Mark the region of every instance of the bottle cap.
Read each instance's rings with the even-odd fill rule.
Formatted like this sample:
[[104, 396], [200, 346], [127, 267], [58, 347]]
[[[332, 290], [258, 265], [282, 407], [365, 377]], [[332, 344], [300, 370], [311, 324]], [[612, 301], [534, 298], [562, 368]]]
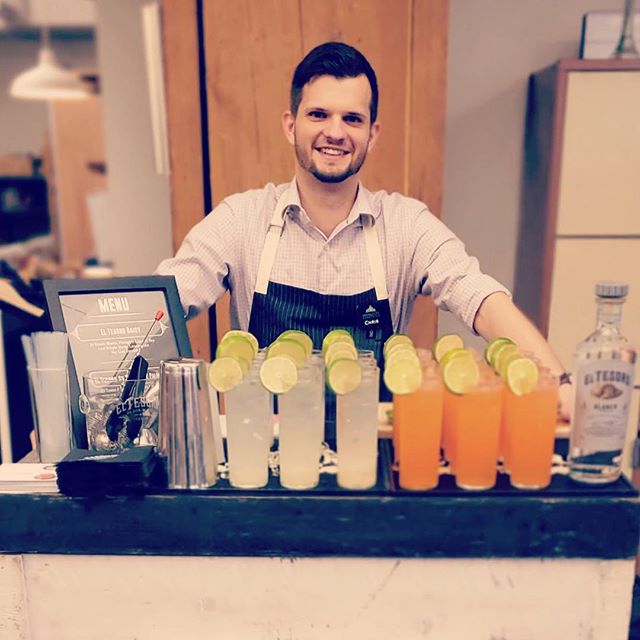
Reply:
[[617, 281], [601, 281], [596, 284], [595, 289], [596, 296], [603, 298], [622, 298], [627, 296], [629, 288], [628, 284]]

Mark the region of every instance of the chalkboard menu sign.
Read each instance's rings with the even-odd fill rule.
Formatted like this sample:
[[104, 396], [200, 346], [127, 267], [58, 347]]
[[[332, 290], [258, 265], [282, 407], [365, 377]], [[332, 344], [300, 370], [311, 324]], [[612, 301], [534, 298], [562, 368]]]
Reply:
[[76, 447], [87, 447], [84, 416], [80, 413], [78, 403], [83, 375], [96, 371], [110, 373], [126, 371], [137, 354], [141, 354], [148, 362], [150, 367], [159, 366], [161, 360], [192, 355], [183, 313], [174, 278], [170, 276], [146, 276], [107, 279], [51, 280], [43, 282], [53, 329], [67, 332], [70, 346], [69, 363], [71, 406]]

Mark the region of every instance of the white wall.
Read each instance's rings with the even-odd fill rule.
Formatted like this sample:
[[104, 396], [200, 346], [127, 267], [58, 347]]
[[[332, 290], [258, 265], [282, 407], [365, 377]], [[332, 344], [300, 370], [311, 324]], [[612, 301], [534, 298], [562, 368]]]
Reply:
[[111, 228], [115, 236], [114, 266], [117, 275], [150, 274], [160, 261], [172, 253], [171, 221], [168, 177], [155, 174], [150, 110], [148, 95], [140, 7], [145, 3], [141, 0], [97, 0], [97, 42], [103, 101]]
[[[443, 221], [466, 242], [468, 250], [478, 258], [484, 271], [494, 276], [509, 288], [513, 288], [519, 217], [526, 91], [529, 74], [553, 63], [561, 57], [578, 57], [582, 15], [593, 10], [622, 11], [623, 0], [450, 0], [450, 15]], [[465, 332], [449, 313], [440, 313], [439, 333]], [[483, 342], [464, 333], [470, 344]]]

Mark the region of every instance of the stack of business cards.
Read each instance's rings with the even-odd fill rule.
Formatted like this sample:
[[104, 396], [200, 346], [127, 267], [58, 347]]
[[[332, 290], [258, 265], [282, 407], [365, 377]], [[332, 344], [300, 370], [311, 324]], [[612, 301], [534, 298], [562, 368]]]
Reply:
[[54, 464], [28, 463], [6, 463], [0, 465], [0, 493], [22, 494], [27, 493], [58, 493], [56, 468]]

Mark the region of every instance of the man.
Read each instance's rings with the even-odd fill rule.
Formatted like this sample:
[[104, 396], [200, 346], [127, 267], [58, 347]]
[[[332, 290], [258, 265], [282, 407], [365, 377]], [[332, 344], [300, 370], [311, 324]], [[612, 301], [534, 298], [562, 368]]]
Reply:
[[[541, 335], [512, 302], [508, 291], [492, 278], [480, 272], [477, 260], [467, 255], [463, 243], [417, 200], [381, 191], [372, 194], [359, 183], [357, 175], [369, 151], [374, 148], [381, 128], [377, 118], [378, 91], [375, 73], [362, 53], [343, 43], [329, 42], [312, 49], [296, 68], [292, 81], [290, 109], [282, 115], [285, 138], [294, 147], [297, 163], [293, 182], [229, 196], [189, 232], [174, 259], [162, 261], [156, 273], [175, 275], [184, 309], [190, 316], [214, 303], [228, 288], [231, 292], [232, 325], [253, 332], [262, 346], [269, 344], [285, 329], [296, 328], [308, 332], [317, 347], [331, 327], [349, 328], [360, 349], [372, 349], [381, 362], [383, 343], [392, 332], [405, 332], [416, 294], [431, 295], [438, 307], [452, 311], [472, 330], [489, 339], [502, 335], [511, 337], [523, 350], [531, 351], [556, 374], [563, 368]], [[568, 416], [570, 395], [566, 385], [561, 392], [561, 414]]]

